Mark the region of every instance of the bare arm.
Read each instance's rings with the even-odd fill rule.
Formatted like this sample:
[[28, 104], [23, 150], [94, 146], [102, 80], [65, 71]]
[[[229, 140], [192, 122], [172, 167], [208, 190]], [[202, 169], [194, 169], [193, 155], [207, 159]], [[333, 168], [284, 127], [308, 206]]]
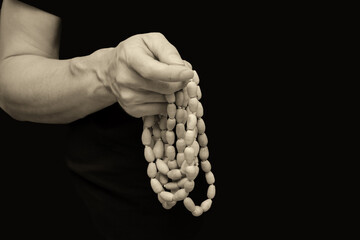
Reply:
[[[109, 92], [97, 78], [95, 69], [88, 69], [84, 71], [77, 71], [73, 66], [75, 60], [58, 60], [60, 22], [59, 18], [17, 1], [5, 0], [2, 9], [0, 25], [0, 106], [15, 119], [38, 122], [53, 123], [63, 123], [70, 122], [83, 117], [88, 114], [108, 106], [116, 101], [115, 97]], [[100, 61], [101, 52], [88, 57], [90, 61]]]
[[0, 107], [14, 118], [20, 120], [47, 123], [64, 123], [71, 122], [112, 104], [117, 101], [127, 113], [135, 117], [155, 114], [165, 112], [166, 106], [164, 95], [181, 89], [194, 74], [184, 63], [175, 47], [170, 44], [163, 35], [157, 33], [136, 35], [125, 40], [114, 48], [101, 49], [87, 56], [64, 60], [58, 60], [60, 24], [60, 18], [14, 0], [5, 0], [2, 9], [0, 25]]

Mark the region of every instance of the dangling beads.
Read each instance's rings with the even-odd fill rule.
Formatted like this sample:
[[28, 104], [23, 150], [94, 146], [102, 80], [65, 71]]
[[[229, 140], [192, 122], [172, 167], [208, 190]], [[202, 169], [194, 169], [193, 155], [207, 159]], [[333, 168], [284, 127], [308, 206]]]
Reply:
[[[199, 78], [195, 70], [194, 77], [185, 88], [176, 92], [165, 96], [168, 103], [167, 108], [167, 116], [146, 116], [143, 118], [144, 126], [142, 134], [142, 142], [145, 147], [144, 152], [145, 159], [148, 163], [147, 174], [150, 179], [150, 184], [153, 191], [158, 195], [158, 199], [165, 209], [170, 209], [179, 201], [183, 201], [185, 208], [191, 212], [194, 216], [199, 216], [204, 212], [209, 210], [212, 204], [212, 200], [215, 196], [215, 177], [211, 170], [211, 165], [209, 161], [208, 139], [205, 133], [205, 124], [202, 118], [203, 114], [203, 108], [200, 102], [202, 95], [199, 83]], [[195, 187], [195, 181], [200, 169], [204, 172], [206, 181], [209, 185], [207, 191], [207, 199], [203, 201], [200, 205], [196, 205], [188, 195]], [[200, 167], [199, 169], [199, 157], [200, 159]]]

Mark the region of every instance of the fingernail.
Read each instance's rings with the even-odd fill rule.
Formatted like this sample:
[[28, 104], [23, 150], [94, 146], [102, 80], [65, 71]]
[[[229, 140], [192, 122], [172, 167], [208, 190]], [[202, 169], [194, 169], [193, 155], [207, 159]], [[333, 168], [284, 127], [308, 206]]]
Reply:
[[179, 75], [181, 76], [179, 77], [183, 80], [189, 80], [193, 78], [194, 74], [192, 70], [187, 68], [183, 70], [182, 70]]
[[172, 65], [178, 65], [185, 66], [185, 63], [183, 61], [178, 55], [174, 54], [169, 56], [168, 57], [168, 58], [166, 62], [167, 64]]
[[190, 69], [192, 69], [192, 65], [188, 62], [185, 60], [183, 60], [184, 64], [184, 65]]

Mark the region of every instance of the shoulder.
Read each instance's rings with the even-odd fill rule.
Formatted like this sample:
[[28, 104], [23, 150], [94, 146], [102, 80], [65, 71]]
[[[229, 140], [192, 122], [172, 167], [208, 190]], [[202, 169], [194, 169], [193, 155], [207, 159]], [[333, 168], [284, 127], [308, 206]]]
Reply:
[[19, 1], [13, 0], [4, 0], [2, 7], [0, 30], [0, 60], [14, 55], [29, 54], [43, 55], [50, 57], [57, 57], [58, 53], [59, 36], [60, 26], [60, 18]]
[[[31, 6], [39, 9], [49, 13], [55, 15], [59, 17], [62, 17], [64, 10], [69, 2], [68, 0], [50, 0], [52, 1], [46, 0], [19, 0], [19, 1]], [[7, 0], [3, 0], [5, 1]]]

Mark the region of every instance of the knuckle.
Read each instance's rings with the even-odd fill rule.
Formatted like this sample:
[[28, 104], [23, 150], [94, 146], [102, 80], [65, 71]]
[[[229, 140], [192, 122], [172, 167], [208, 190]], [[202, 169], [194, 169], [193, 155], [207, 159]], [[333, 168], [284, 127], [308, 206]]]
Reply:
[[157, 81], [152, 83], [154, 88], [155, 92], [157, 92], [161, 94], [171, 94], [173, 91], [173, 89], [172, 89], [170, 84], [168, 83], [163, 82], [159, 81]]
[[148, 34], [148, 36], [158, 38], [165, 38], [164, 34], [163, 34], [160, 32], [152, 32]]
[[134, 98], [133, 94], [129, 91], [124, 89], [122, 89], [119, 93], [121, 103], [126, 107], [127, 107], [131, 106]]
[[133, 117], [138, 118], [142, 117], [142, 114], [141, 113], [136, 106], [122, 106], [122, 107], [127, 114]]
[[144, 65], [141, 65], [143, 66], [138, 66], [138, 74], [142, 77], [146, 79], [151, 79], [152, 77], [152, 68], [151, 70], [148, 66]]

